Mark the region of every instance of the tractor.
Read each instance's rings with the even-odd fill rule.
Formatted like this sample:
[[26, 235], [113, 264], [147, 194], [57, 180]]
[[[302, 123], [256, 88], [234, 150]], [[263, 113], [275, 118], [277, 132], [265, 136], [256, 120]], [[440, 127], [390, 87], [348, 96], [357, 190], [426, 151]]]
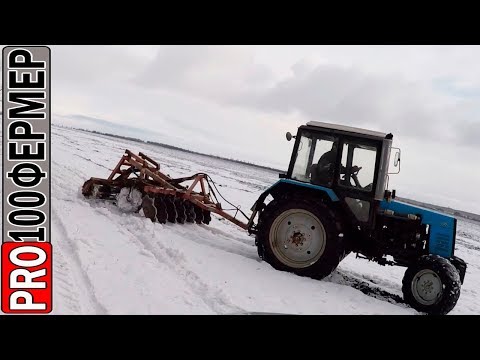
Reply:
[[[249, 231], [255, 234], [259, 256], [278, 270], [287, 271], [303, 276], [321, 279], [332, 273], [347, 254], [352, 253], [383, 265], [398, 265], [406, 268], [402, 284], [402, 290], [405, 302], [418, 311], [430, 314], [445, 314], [451, 311], [457, 303], [466, 272], [466, 262], [454, 255], [456, 235], [456, 218], [400, 201], [395, 200], [396, 192], [387, 190], [391, 152], [396, 149], [393, 165], [397, 174], [400, 170], [400, 149], [392, 147], [393, 135], [380, 132], [333, 124], [312, 121], [299, 127], [296, 136], [287, 132], [287, 140], [295, 139], [292, 155], [287, 172], [279, 174], [279, 180], [262, 194], [253, 206], [253, 218], [258, 211], [258, 224], [250, 226]], [[270, 195], [273, 199], [266, 206], [265, 199]]]
[[[385, 133], [335, 124], [312, 121], [298, 127], [296, 135], [286, 134], [287, 141], [295, 140], [288, 170], [279, 174], [279, 180], [263, 192], [251, 208], [252, 214], [248, 216], [236, 207], [237, 213], [233, 216], [223, 209], [216, 195], [217, 187], [209, 175], [202, 173], [175, 179], [163, 173], [158, 163], [143, 153], [135, 154], [127, 150], [107, 179], [91, 178], [84, 183], [82, 190], [84, 196], [106, 200], [138, 212], [143, 211], [143, 215], [154, 222], [210, 224], [212, 212], [225, 218], [254, 236], [259, 257], [276, 269], [320, 280], [331, 274], [348, 254], [355, 253], [360, 257], [385, 265], [401, 266], [407, 268], [401, 285], [405, 302], [417, 311], [429, 314], [447, 314], [453, 309], [459, 298], [467, 267], [466, 262], [455, 255], [456, 218], [397, 200], [395, 190], [388, 190], [389, 175], [400, 172], [400, 149], [392, 147], [393, 135]], [[236, 218], [238, 212], [246, 217], [246, 223]]]

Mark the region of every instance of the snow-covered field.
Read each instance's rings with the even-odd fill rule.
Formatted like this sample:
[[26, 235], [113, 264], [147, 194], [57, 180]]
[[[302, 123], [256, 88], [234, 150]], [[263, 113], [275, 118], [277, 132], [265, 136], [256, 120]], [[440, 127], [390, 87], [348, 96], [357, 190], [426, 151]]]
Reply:
[[[159, 161], [163, 171], [173, 176], [185, 176], [204, 171], [211, 176], [224, 196], [250, 215], [250, 208], [260, 193], [278, 179], [278, 173], [249, 166], [144, 144], [68, 129], [52, 127], [52, 242], [54, 250], [54, 314], [232, 314], [250, 312], [301, 314], [418, 314], [401, 302], [401, 284], [404, 268], [384, 267], [349, 255], [332, 275], [321, 281], [305, 278], [274, 270], [270, 265], [259, 260], [253, 238], [240, 228], [214, 215], [210, 225], [153, 223], [138, 214], [126, 214], [110, 204], [85, 200], [80, 191], [83, 182], [91, 176], [106, 178], [127, 148], [135, 152], [142, 151]], [[480, 225], [459, 220], [458, 227], [457, 254], [468, 262], [467, 274], [459, 302], [451, 314], [480, 314]], [[368, 296], [360, 290], [368, 288]]]

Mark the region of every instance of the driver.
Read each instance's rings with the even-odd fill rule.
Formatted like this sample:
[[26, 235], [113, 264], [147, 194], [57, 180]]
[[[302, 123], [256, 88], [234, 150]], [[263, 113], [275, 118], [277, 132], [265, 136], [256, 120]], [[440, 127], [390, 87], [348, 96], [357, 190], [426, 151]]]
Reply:
[[333, 179], [334, 165], [336, 160], [338, 145], [336, 142], [333, 142], [331, 150], [328, 151], [321, 156], [317, 163], [312, 165], [311, 169], [312, 181], [310, 182], [317, 184], [331, 184]]
[[[338, 142], [333, 142], [331, 150], [323, 154], [320, 158], [317, 164], [313, 164], [310, 170], [312, 177], [311, 182], [315, 184], [325, 184], [330, 185], [332, 184], [335, 166], [337, 156]], [[351, 169], [350, 173], [354, 174], [362, 168], [354, 165]], [[340, 170], [342, 174], [346, 174], [347, 170], [342, 164]]]

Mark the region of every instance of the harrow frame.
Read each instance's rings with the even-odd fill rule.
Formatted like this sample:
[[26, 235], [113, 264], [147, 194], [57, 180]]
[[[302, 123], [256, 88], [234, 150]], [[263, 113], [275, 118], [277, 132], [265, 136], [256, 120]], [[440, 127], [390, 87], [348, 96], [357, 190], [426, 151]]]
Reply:
[[[83, 184], [82, 193], [86, 198], [92, 196], [97, 198], [115, 200], [117, 194], [123, 188], [135, 188], [141, 192], [143, 197], [146, 195], [154, 197], [160, 195], [170, 196], [190, 202], [204, 211], [215, 213], [247, 231], [252, 222], [252, 218], [246, 223], [239, 220], [235, 217], [223, 210], [220, 203], [212, 201], [211, 194], [216, 198], [215, 193], [209, 183], [207, 174], [199, 173], [188, 177], [176, 178], [172, 178], [160, 171], [160, 165], [148, 156], [141, 152], [137, 155], [126, 149], [124, 154], [115, 167], [107, 179], [92, 177]], [[189, 187], [181, 185], [182, 182], [193, 180], [192, 184]], [[98, 185], [96, 190], [94, 185]], [[132, 174], [137, 177], [131, 177]], [[196, 189], [199, 185], [200, 189]], [[237, 214], [239, 210], [237, 207]]]

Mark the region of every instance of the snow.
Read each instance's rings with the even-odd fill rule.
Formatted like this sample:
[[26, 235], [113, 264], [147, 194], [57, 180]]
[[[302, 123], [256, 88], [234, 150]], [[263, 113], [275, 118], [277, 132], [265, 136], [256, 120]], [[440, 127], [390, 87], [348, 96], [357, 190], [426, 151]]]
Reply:
[[[321, 281], [314, 280], [275, 270], [258, 257], [253, 237], [237, 226], [213, 214], [210, 225], [154, 223], [139, 214], [129, 213], [109, 203], [84, 199], [80, 190], [83, 183], [91, 177], [106, 178], [127, 148], [136, 153], [142, 151], [159, 162], [162, 170], [172, 176], [185, 176], [200, 172], [208, 173], [212, 177], [223, 196], [247, 213], [262, 191], [279, 179], [276, 172], [222, 160], [125, 140], [54, 126], [52, 130], [52, 241], [54, 252], [54, 314], [235, 314], [249, 312], [298, 314], [419, 314], [401, 302], [401, 282], [405, 268], [385, 266], [355, 258], [355, 254], [350, 254], [333, 274]], [[478, 314], [480, 310], [480, 264], [478, 260], [480, 224], [458, 220], [457, 255], [467, 261], [468, 265], [465, 281], [458, 304], [451, 314]], [[361, 289], [370, 289], [369, 294], [364, 294]]]
[[122, 211], [127, 212], [134, 212], [139, 208], [142, 203], [142, 194], [139, 190], [131, 188], [125, 188], [127, 187], [121, 189], [119, 193], [117, 199], [117, 205]]

